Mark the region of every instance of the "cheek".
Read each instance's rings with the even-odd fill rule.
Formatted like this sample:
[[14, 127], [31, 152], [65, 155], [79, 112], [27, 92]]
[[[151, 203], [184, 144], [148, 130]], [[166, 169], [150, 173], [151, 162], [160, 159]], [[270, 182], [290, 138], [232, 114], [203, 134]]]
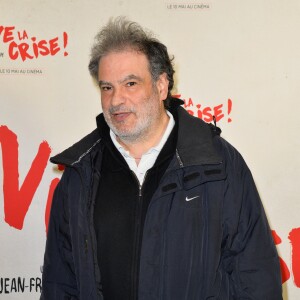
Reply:
[[144, 93], [140, 93], [133, 98], [132, 99], [132, 104], [136, 107], [141, 107], [139, 108], [146, 106], [144, 105], [148, 105], [149, 101], [151, 101], [151, 94], [143, 92]]
[[110, 104], [109, 104], [110, 102], [107, 96], [105, 96], [101, 95], [101, 105], [103, 110], [107, 110], [108, 109]]

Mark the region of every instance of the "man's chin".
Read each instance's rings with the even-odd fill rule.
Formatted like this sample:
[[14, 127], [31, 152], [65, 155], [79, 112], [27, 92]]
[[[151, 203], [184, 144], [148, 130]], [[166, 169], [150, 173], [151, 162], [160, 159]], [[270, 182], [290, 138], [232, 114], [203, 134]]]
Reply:
[[123, 142], [128, 143], [133, 143], [137, 142], [141, 140], [141, 136], [143, 136], [139, 133], [125, 132], [116, 131], [115, 134], [118, 138], [120, 140]]
[[130, 126], [125, 127], [125, 125], [121, 126], [116, 126], [113, 124], [109, 124], [109, 126], [116, 136], [122, 141], [132, 143], [137, 142], [143, 139], [143, 137], [146, 132], [145, 128], [139, 128], [132, 126], [128, 127]]

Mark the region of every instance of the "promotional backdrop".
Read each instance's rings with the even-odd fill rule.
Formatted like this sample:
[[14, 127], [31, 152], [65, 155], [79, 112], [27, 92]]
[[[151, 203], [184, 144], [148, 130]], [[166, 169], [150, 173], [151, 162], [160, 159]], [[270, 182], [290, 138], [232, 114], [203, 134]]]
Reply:
[[210, 0], [206, 1], [164, 0], [122, 0], [114, 1], [92, 0], [51, 0], [0, 0], [0, 229], [0, 299], [39, 299], [41, 285], [41, 275], [47, 228], [47, 224], [53, 191], [63, 171], [48, 162], [50, 156], [58, 153], [71, 145], [95, 128], [95, 116], [101, 112], [99, 91], [88, 73], [89, 52], [96, 32], [113, 16], [124, 15], [153, 31], [175, 57], [176, 81], [174, 95], [185, 99], [185, 107], [192, 114], [210, 123], [214, 114], [223, 136], [241, 152], [253, 174], [267, 214], [280, 257], [284, 295], [284, 299], [300, 299], [300, 220], [299, 216], [300, 172], [299, 112], [300, 80], [300, 42], [298, 34], [300, 27], [300, 4], [299, 0], [281, 1], [277, 0], [227, 1]]

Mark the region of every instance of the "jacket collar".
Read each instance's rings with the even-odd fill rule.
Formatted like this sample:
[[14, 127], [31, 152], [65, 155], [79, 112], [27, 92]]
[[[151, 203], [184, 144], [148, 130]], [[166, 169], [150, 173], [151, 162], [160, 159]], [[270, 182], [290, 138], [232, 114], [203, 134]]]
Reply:
[[51, 163], [66, 165], [67, 166], [72, 166], [79, 162], [99, 144], [101, 140], [101, 138], [97, 129], [93, 131], [88, 135], [76, 143], [59, 154], [55, 156], [50, 158]]
[[[183, 108], [178, 106], [184, 102], [174, 99], [172, 104], [169, 109], [174, 116], [176, 122], [178, 122], [178, 134], [176, 155], [181, 167], [196, 165], [211, 164], [219, 164], [222, 160], [218, 154], [213, 144], [213, 134], [211, 128], [205, 122], [198, 118], [192, 116]], [[57, 164], [61, 164], [69, 166], [72, 166], [79, 162], [99, 144], [102, 138], [98, 129], [95, 130], [75, 144], [57, 155], [51, 158], [50, 161]], [[103, 120], [103, 116], [101, 113], [97, 118], [99, 123], [99, 118]]]
[[217, 152], [215, 147], [213, 143], [213, 137], [214, 133], [209, 125], [200, 119], [192, 116], [182, 107], [178, 107], [178, 124], [179, 122], [178, 130], [177, 153], [177, 157], [180, 162], [181, 166], [201, 165], [206, 164], [218, 164], [222, 162], [222, 158]]

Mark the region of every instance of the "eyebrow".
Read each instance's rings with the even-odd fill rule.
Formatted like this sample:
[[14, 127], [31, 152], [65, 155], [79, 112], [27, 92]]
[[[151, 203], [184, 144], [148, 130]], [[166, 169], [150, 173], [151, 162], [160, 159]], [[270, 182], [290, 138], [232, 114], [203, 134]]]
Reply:
[[143, 82], [142, 78], [136, 75], [132, 74], [131, 74], [127, 76], [126, 77], [119, 81], [117, 82], [120, 83], [130, 80], [134, 79], [141, 82], [142, 80]]
[[[133, 79], [138, 81], [141, 82], [144, 80], [142, 78], [136, 75], [132, 74], [131, 74], [127, 76], [126, 76], [122, 79], [116, 82], [120, 83], [119, 84], [129, 80], [132, 80]], [[107, 85], [112, 86], [113, 84], [111, 82], [100, 80], [98, 83], [99, 86]]]
[[104, 85], [111, 85], [109, 86], [113, 85], [109, 82], [100, 80], [98, 83], [99, 87], [103, 86]]

